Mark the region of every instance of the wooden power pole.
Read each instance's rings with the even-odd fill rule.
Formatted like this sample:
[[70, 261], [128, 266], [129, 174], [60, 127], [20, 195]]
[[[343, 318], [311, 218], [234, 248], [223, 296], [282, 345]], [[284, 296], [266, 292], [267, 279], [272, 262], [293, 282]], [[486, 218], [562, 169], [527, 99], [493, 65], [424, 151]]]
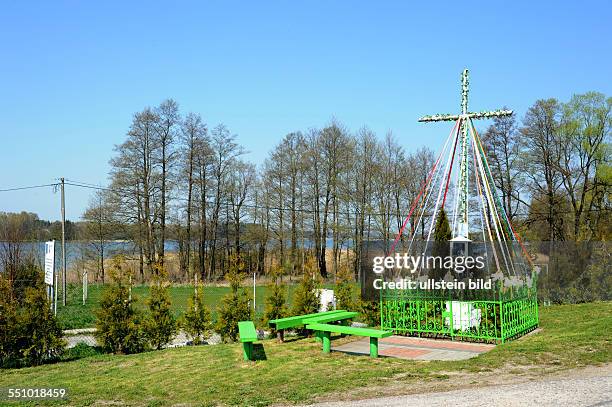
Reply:
[[66, 306], [66, 280], [67, 276], [66, 265], [66, 257], [65, 234], [65, 190], [64, 179], [62, 176], [61, 181], [61, 213], [62, 221], [61, 225], [62, 229], [62, 282], [62, 295], [63, 305]]

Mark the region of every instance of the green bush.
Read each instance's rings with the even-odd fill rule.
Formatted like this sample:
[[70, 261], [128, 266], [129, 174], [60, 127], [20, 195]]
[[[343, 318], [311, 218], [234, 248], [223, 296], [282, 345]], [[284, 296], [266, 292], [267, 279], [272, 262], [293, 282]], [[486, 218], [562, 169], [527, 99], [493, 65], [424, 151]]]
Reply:
[[131, 297], [130, 291], [131, 285], [128, 274], [122, 270], [120, 260], [116, 260], [113, 268], [109, 273], [113, 282], [103, 291], [100, 303], [100, 307], [96, 313], [97, 317], [96, 325], [97, 329], [96, 336], [103, 348], [107, 351], [118, 353], [137, 353], [143, 351], [145, 347], [144, 334], [141, 324], [141, 316], [134, 307], [136, 299]]
[[63, 333], [56, 319], [51, 311], [49, 302], [44, 286], [26, 288], [24, 304], [19, 310], [17, 316], [19, 329], [21, 336], [19, 342], [19, 351], [27, 365], [37, 365], [47, 360], [55, 360], [60, 357], [66, 345], [62, 338]]
[[150, 296], [147, 301], [149, 309], [149, 313], [146, 318], [144, 330], [147, 338], [151, 346], [155, 349], [161, 349], [166, 345], [171, 342], [177, 331], [177, 323], [171, 311], [171, 302], [167, 287], [164, 283], [159, 282], [150, 286]]
[[17, 323], [16, 302], [12, 300], [9, 282], [0, 276], [0, 366], [8, 366], [15, 358], [17, 354]]
[[359, 305], [359, 309], [361, 316], [363, 322], [372, 327], [379, 326], [380, 324], [380, 305], [378, 301], [366, 301], [362, 299]]
[[304, 273], [300, 282], [294, 293], [292, 311], [294, 315], [301, 315], [315, 313], [319, 311], [320, 305], [320, 298], [317, 289], [320, 285], [317, 279], [316, 267], [313, 259], [309, 259], [305, 264]]
[[[31, 259], [15, 265], [16, 272], [15, 285], [0, 275], [0, 366], [7, 367], [16, 367], [40, 364], [58, 359], [64, 350], [65, 343], [62, 339], [63, 334], [56, 319], [51, 310], [45, 286], [42, 278], [43, 272]], [[26, 276], [30, 278], [21, 278]]]
[[336, 300], [336, 308], [351, 311], [355, 311], [357, 307], [356, 301], [355, 300], [354, 287], [352, 283], [352, 277], [349, 271], [346, 269], [337, 274], [338, 276], [334, 293]]
[[230, 271], [225, 275], [230, 283], [231, 292], [223, 297], [218, 313], [218, 320], [216, 325], [216, 329], [224, 341], [227, 340], [235, 341], [238, 337], [238, 322], [243, 321], [252, 320], [253, 316], [253, 312], [250, 306], [250, 297], [244, 288], [241, 288], [240, 283], [243, 277], [243, 271], [244, 265], [240, 259], [235, 256], [230, 259]]
[[208, 336], [212, 327], [211, 314], [207, 307], [204, 305], [203, 290], [198, 290], [197, 287], [189, 300], [187, 312], [183, 315], [182, 326], [185, 332], [192, 340], [194, 344], [198, 344], [202, 343], [204, 337]]
[[[288, 313], [286, 286], [280, 281], [282, 269], [273, 269], [272, 274], [274, 281], [270, 288], [270, 292], [265, 301], [265, 308], [263, 321], [264, 325], [268, 325], [268, 321], [286, 317]], [[273, 328], [272, 333], [274, 334], [275, 330]]]

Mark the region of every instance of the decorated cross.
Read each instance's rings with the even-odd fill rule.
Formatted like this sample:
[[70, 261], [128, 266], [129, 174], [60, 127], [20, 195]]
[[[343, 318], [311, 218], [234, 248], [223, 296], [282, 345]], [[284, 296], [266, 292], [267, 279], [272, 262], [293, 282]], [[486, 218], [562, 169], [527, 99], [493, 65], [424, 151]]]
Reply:
[[461, 152], [459, 172], [458, 211], [457, 227], [453, 231], [453, 240], [467, 240], [469, 228], [468, 223], [468, 184], [469, 174], [468, 159], [469, 133], [468, 129], [472, 119], [485, 119], [513, 115], [512, 110], [499, 110], [475, 112], [468, 112], [468, 100], [469, 86], [468, 69], [464, 69], [462, 73], [461, 84], [461, 114], [440, 114], [424, 116], [417, 121], [422, 122], [459, 121], [461, 128]]

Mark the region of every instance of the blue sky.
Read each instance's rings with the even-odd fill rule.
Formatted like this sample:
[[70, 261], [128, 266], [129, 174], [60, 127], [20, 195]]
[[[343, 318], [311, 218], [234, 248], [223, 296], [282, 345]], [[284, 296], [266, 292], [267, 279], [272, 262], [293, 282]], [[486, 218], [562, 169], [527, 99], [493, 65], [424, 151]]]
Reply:
[[[612, 3], [583, 1], [562, 6], [561, 2], [421, 2], [367, 2], [329, 1], [235, 2], [91, 2], [4, 2], [0, 16], [0, 129], [1, 136], [0, 189], [52, 182], [60, 177], [105, 185], [113, 146], [123, 140], [133, 113], [170, 97], [178, 101], [183, 112], [198, 111], [211, 126], [223, 121], [250, 152], [246, 158], [260, 164], [273, 146], [288, 132], [323, 126], [334, 116], [353, 131], [366, 124], [381, 137], [389, 129], [409, 152], [425, 144], [436, 150], [450, 130], [448, 124], [422, 124], [415, 121], [423, 114], [459, 112], [459, 76], [465, 66], [471, 71], [470, 111], [506, 107], [516, 110], [520, 119], [535, 99], [553, 97], [566, 101], [572, 94], [595, 90], [612, 96]], [[32, 211], [47, 219], [59, 219], [59, 196], [47, 188], [20, 192], [0, 192], [0, 211]], [[90, 191], [67, 186], [67, 218], [78, 219], [87, 204]]]

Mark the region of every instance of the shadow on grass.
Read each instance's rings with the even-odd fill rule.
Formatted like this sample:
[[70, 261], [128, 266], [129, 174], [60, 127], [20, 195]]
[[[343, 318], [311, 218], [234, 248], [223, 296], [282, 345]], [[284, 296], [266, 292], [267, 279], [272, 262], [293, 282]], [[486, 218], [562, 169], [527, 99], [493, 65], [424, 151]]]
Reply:
[[254, 342], [253, 347], [253, 360], [267, 360], [267, 358], [263, 344], [255, 344]]
[[81, 359], [87, 357], [103, 354], [105, 353], [101, 347], [97, 346], [90, 346], [84, 343], [78, 343], [77, 345], [69, 349], [67, 349], [61, 357], [59, 361], [63, 362], [67, 361], [71, 361]]

